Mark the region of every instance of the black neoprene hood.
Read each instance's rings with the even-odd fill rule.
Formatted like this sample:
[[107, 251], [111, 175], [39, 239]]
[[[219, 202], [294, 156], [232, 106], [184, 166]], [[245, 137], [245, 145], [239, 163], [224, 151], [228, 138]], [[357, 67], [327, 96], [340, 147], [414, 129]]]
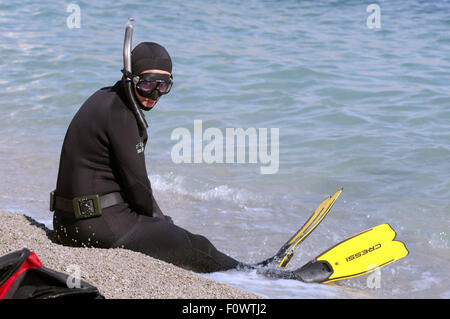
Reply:
[[141, 74], [143, 71], [151, 69], [157, 69], [166, 71], [172, 74], [172, 62], [169, 54], [166, 49], [162, 46], [156, 43], [152, 42], [142, 42], [134, 48], [131, 54], [132, 73], [136, 75]]

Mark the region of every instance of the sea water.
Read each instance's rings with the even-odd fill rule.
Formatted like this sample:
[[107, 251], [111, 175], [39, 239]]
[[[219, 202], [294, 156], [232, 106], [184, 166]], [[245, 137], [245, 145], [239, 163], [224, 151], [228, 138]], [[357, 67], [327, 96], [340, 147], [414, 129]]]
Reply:
[[[51, 228], [52, 215], [48, 210], [49, 192], [55, 188], [61, 148], [68, 125], [81, 104], [98, 89], [115, 83], [121, 76], [124, 27], [129, 16], [137, 21], [132, 45], [145, 41], [158, 42], [166, 47], [173, 60], [174, 85], [172, 91], [161, 99], [154, 110], [147, 113], [149, 140], [145, 153], [148, 172], [158, 204], [178, 225], [207, 237], [221, 250], [244, 262], [256, 262], [271, 256], [306, 220], [322, 200], [343, 186], [344, 191], [329, 214], [297, 251], [289, 267], [294, 270], [333, 245], [354, 234], [382, 223], [389, 223], [411, 252], [407, 257], [380, 270], [378, 285], [372, 285], [368, 275], [328, 285], [308, 284], [290, 280], [267, 280], [255, 272], [245, 273], [232, 271], [209, 274], [205, 276], [266, 297], [279, 298], [449, 298], [450, 132], [450, 1], [257, 1], [181, 1], [159, 2], [137, 1], [77, 1], [69, 2], [47, 1], [25, 1], [0, 4], [0, 208], [29, 215]], [[177, 127], [191, 132], [194, 144], [195, 121], [202, 121], [202, 135], [209, 129], [225, 134], [227, 128], [279, 130], [278, 142], [271, 150], [278, 151], [277, 169], [268, 174], [261, 174], [262, 160], [250, 161], [250, 144], [244, 147], [244, 161], [234, 156], [222, 161], [193, 160], [189, 163], [173, 160], [173, 150], [179, 140], [170, 138]], [[192, 158], [209, 144], [204, 139], [196, 152], [192, 144]], [[271, 154], [270, 142], [266, 154]]]

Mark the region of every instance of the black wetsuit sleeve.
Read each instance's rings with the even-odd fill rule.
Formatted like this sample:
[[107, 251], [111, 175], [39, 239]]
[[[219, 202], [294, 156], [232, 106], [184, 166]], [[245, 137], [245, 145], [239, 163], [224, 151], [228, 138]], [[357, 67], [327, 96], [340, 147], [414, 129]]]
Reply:
[[150, 182], [148, 177], [145, 162], [144, 147], [146, 143], [147, 135], [140, 137], [138, 126], [133, 114], [127, 110], [124, 109], [118, 112], [111, 112], [108, 128], [109, 139], [111, 146], [111, 157], [121, 185], [123, 191], [127, 197], [127, 201], [133, 210], [140, 214], [150, 216], [163, 218], [164, 216], [157, 204], [154, 198]]

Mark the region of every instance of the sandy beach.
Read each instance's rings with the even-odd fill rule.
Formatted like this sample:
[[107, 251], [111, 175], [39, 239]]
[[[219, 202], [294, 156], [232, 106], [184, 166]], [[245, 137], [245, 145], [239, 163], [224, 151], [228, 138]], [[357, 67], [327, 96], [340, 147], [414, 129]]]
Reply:
[[35, 252], [45, 267], [66, 273], [70, 272], [70, 264], [79, 267], [81, 279], [97, 287], [102, 295], [106, 298], [121, 299], [175, 298], [192, 299], [204, 298], [231, 299], [248, 299], [261, 298], [258, 296], [205, 278], [197, 274], [137, 252], [121, 249], [74, 248], [62, 246], [53, 242], [51, 231], [28, 216], [0, 210], [0, 256], [25, 248]]

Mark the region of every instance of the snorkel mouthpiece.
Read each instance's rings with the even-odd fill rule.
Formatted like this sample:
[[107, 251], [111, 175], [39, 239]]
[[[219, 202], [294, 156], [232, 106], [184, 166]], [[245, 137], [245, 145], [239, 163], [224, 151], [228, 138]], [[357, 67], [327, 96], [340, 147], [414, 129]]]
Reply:
[[155, 90], [150, 94], [149, 98], [153, 100], [157, 100], [158, 99], [160, 95], [158, 91], [156, 90]]
[[133, 85], [131, 63], [131, 54], [132, 38], [134, 27], [134, 18], [129, 18], [126, 24], [125, 33], [124, 43], [123, 48], [123, 62], [124, 66], [123, 71], [123, 75], [122, 79], [127, 97], [130, 103], [130, 107], [135, 116], [139, 126], [141, 130], [145, 130], [149, 127], [142, 112], [137, 101], [133, 91]]

